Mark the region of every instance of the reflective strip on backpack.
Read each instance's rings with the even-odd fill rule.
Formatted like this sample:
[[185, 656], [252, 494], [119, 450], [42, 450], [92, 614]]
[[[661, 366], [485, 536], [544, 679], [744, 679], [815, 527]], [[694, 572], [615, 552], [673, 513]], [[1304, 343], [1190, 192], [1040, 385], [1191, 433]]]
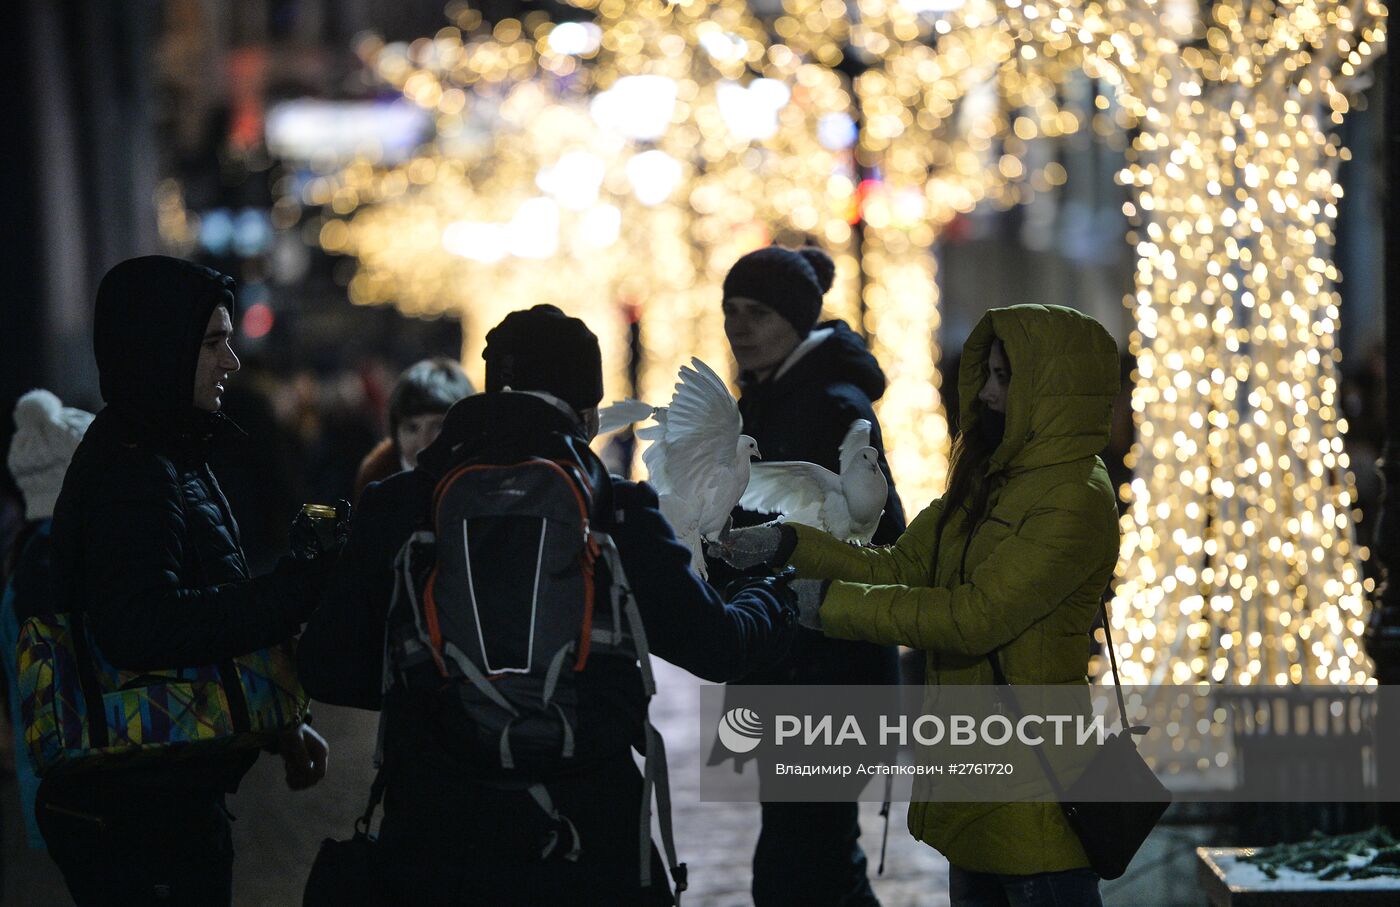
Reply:
[[[533, 458], [512, 464], [475, 464], [460, 466], [446, 474], [434, 488], [432, 510], [434, 525], [440, 527], [442, 521], [440, 511], [445, 496], [454, 483], [467, 473], [501, 469], [515, 469], [526, 466], [545, 467], [560, 476], [571, 490], [578, 505], [585, 549], [590, 545], [589, 517], [593, 496], [593, 489], [585, 472], [571, 463], [568, 470], [564, 464], [549, 459]], [[583, 670], [586, 664], [591, 636], [587, 631], [591, 626], [593, 607], [592, 557], [584, 557], [584, 625], [580, 637], [579, 657], [575, 667], [576, 672]], [[430, 638], [435, 646], [441, 643], [436, 629], [435, 606], [430, 605], [429, 622], [434, 633]], [[529, 673], [530, 669], [507, 668], [496, 670], [487, 665], [490, 674], [511, 673]], [[464, 548], [467, 552], [467, 566], [469, 586], [473, 585], [470, 578], [470, 548], [465, 546], [466, 530], [464, 522]], [[532, 601], [530, 653], [527, 660], [533, 656], [534, 605]], [[541, 568], [541, 555], [537, 555], [537, 564], [535, 597], [537, 598], [539, 573]], [[540, 551], [542, 553], [546, 528], [542, 525]], [[474, 612], [476, 608], [474, 587], [471, 592]], [[487, 656], [483, 640], [479, 640], [482, 644], [483, 659]], [[433, 577], [429, 578], [430, 594]], [[479, 638], [481, 624], [477, 621]]]
[[544, 516], [541, 520], [540, 537], [537, 551], [535, 576], [533, 581], [526, 663], [523, 667], [493, 667], [490, 662], [489, 652], [483, 634], [471, 563], [468, 521], [462, 520], [463, 546], [469, 597], [473, 613], [476, 631], [486, 674], [494, 675], [510, 673], [531, 673], [533, 663], [533, 645], [538, 603], [539, 582], [542, 570], [542, 561], [549, 520]]

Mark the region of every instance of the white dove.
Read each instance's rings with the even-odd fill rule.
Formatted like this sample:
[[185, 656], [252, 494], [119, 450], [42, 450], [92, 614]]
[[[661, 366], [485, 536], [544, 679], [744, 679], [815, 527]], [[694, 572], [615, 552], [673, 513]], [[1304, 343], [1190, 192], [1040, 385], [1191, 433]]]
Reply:
[[878, 464], [878, 454], [870, 444], [871, 422], [858, 418], [851, 425], [840, 446], [840, 476], [816, 464], [798, 461], [754, 463], [748, 485], [740, 500], [740, 507], [760, 513], [780, 513], [780, 521], [791, 521], [817, 527], [838, 538], [861, 544], [868, 544], [882, 516], [888, 493], [887, 481]]
[[650, 482], [659, 494], [661, 512], [692, 553], [691, 566], [702, 577], [707, 576], [701, 539], [716, 537], [725, 526], [749, 480], [751, 460], [760, 455], [754, 438], [741, 434], [742, 421], [736, 402], [721, 378], [705, 362], [693, 357], [689, 366], [682, 365], [670, 405], [655, 408], [636, 400], [623, 401], [600, 412], [600, 424], [616, 429], [649, 416], [657, 423], [637, 430], [637, 437], [653, 441], [643, 454]]

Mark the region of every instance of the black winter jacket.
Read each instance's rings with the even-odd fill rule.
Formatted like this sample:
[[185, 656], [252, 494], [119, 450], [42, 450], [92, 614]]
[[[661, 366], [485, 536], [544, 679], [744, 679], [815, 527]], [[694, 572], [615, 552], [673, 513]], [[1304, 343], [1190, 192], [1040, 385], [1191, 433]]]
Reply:
[[[232, 303], [205, 270], [188, 266], [187, 282], [99, 297], [96, 346], [106, 407], [97, 415], [75, 453], [57, 502], [51, 531], [55, 607], [85, 612], [96, 649], [117, 668], [136, 671], [193, 666], [234, 657], [290, 638], [317, 601], [326, 566], [306, 566], [287, 560], [271, 575], [250, 579], [230, 509], [206, 461], [211, 446], [238, 429], [222, 415], [197, 411], [192, 405], [194, 369], [206, 325], [215, 305]], [[249, 753], [88, 774], [72, 781], [232, 791], [257, 754]], [[132, 363], [130, 357], [144, 354], [144, 362]]]
[[[905, 516], [885, 457], [881, 429], [872, 404], [883, 395], [887, 379], [863, 340], [841, 320], [820, 324], [814, 330], [830, 333], [779, 376], [757, 383], [751, 374], [741, 374], [739, 408], [743, 418], [743, 431], [754, 438], [765, 461], [808, 461], [839, 473], [839, 446], [853, 421], [864, 418], [872, 423], [871, 444], [879, 453], [879, 464], [889, 483], [889, 494], [883, 516], [871, 542], [877, 545], [893, 544], [905, 528]], [[802, 627], [787, 657], [781, 663], [765, 666], [743, 678], [743, 683], [850, 684], [886, 684], [899, 682], [895, 648], [830, 638]], [[735, 525], [752, 525], [773, 517], [736, 510]], [[726, 577], [722, 564], [717, 577]]]
[[[379, 709], [385, 616], [393, 588], [392, 562], [399, 548], [427, 513], [436, 477], [458, 460], [508, 462], [543, 445], [549, 433], [574, 433], [573, 421], [547, 402], [524, 393], [485, 393], [462, 400], [448, 412], [440, 438], [420, 455], [419, 468], [367, 486], [324, 604], [309, 621], [298, 648], [299, 673], [310, 695], [327, 703]], [[689, 554], [659, 512], [656, 495], [648, 486], [607, 479], [605, 473], [594, 477], [594, 488], [609, 484], [618, 521], [610, 528], [638, 603], [652, 653], [708, 680], [725, 681], [781, 656], [795, 628], [793, 607], [765, 587], [750, 588], [726, 603], [689, 569]], [[536, 812], [523, 792], [514, 791], [510, 815], [480, 808], [507, 796], [478, 784], [436, 741], [431, 703], [404, 698], [387, 712], [385, 828], [419, 825], [425, 838], [457, 840], [474, 849], [491, 846], [517, 852], [501, 843]], [[562, 803], [587, 792], [606, 800], [597, 787], [618, 784], [611, 817], [591, 816], [583, 821], [619, 823], [605, 835], [608, 848], [621, 848], [629, 872], [635, 873], [635, 848], [622, 843], [637, 840], [635, 794], [627, 779], [637, 780], [627, 750], [640, 741], [644, 696], [638, 667], [619, 658], [591, 659], [578, 681], [580, 733], [576, 745], [581, 766], [573, 777], [551, 781], [551, 790]], [[608, 853], [595, 838], [591, 854]], [[600, 569], [599, 588], [607, 589], [606, 571]], [[458, 827], [452, 832], [441, 828], [443, 821]]]

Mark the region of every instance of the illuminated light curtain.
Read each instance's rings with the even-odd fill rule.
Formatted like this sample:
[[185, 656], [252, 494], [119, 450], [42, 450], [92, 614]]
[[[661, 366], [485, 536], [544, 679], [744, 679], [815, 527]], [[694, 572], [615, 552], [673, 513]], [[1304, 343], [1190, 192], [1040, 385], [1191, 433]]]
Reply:
[[607, 166], [622, 141], [596, 125], [588, 110], [588, 80], [575, 72], [578, 58], [588, 53], [588, 34], [562, 52], [548, 45], [548, 22], [506, 20], [487, 30], [473, 10], [458, 10], [457, 25], [406, 46], [369, 43], [361, 50], [380, 76], [436, 116], [437, 140], [409, 162], [384, 167], [372, 155], [311, 182], [304, 191], [307, 201], [328, 207], [318, 238], [326, 250], [355, 256], [357, 268], [349, 287], [351, 301], [362, 304], [392, 303], [407, 315], [458, 317], [463, 323], [465, 367], [480, 382], [485, 333], [509, 311], [548, 302], [588, 320], [600, 337], [607, 387], [626, 387], [626, 310], [613, 302], [612, 281], [622, 255], [616, 241], [622, 219], [613, 188], [628, 186], [620, 166]]
[[[791, 243], [809, 238], [827, 250], [837, 263], [838, 281], [826, 300], [827, 315], [853, 320], [858, 308], [858, 269], [848, 217], [855, 190], [849, 138], [842, 137], [841, 120], [849, 124], [851, 99], [838, 74], [806, 60], [783, 45], [769, 45], [766, 32], [742, 2], [671, 4], [663, 2], [605, 3], [597, 5], [598, 23], [606, 36], [596, 65], [600, 73], [663, 79], [676, 86], [676, 107], [668, 127], [648, 147], [684, 165], [686, 176], [667, 200], [665, 215], [676, 223], [667, 235], [651, 228], [637, 238], [639, 251], [660, 234], [675, 242], [675, 259], [688, 258], [681, 280], [634, 282], [641, 305], [642, 342], [641, 387], [644, 399], [663, 402], [670, 397], [678, 366], [694, 354], [722, 369], [731, 359], [722, 331], [721, 282], [730, 265], [743, 254], [777, 239]], [[599, 88], [607, 90], [611, 75], [599, 75]]]
[[1063, 165], [1034, 153], [1033, 144], [1075, 132], [1085, 124], [1059, 102], [1064, 82], [1087, 71], [1126, 92], [1125, 80], [1118, 75], [1120, 48], [1107, 43], [1100, 59], [1094, 46], [1102, 30], [1086, 28], [1077, 9], [968, 0], [859, 0], [852, 25], [827, 2], [789, 0], [775, 28], [791, 44], [828, 59], [848, 36], [851, 52], [870, 63], [855, 85], [863, 121], [859, 157], [870, 176], [861, 185], [866, 324], [873, 350], [890, 378], [890, 388], [878, 406], [892, 468], [908, 506], [916, 511], [941, 493], [946, 483], [949, 436], [938, 384], [938, 286], [930, 249], [947, 223], [987, 202], [1005, 210], [1065, 183]]
[[1374, 57], [1384, 37], [1382, 5], [1216, 3], [1203, 46], [1187, 47], [1159, 77], [1163, 96], [1145, 123], [1124, 181], [1133, 186], [1138, 260], [1135, 346], [1141, 375], [1132, 400], [1140, 425], [1124, 545], [1125, 561], [1113, 612], [1129, 681], [1141, 683], [1374, 684], [1361, 644], [1365, 599], [1353, 529], [1356, 492], [1343, 447], [1335, 340], [1338, 314], [1331, 246], [1341, 188], [1334, 177], [1345, 154], [1333, 131], [1348, 110], [1350, 82]]
[[[1383, 5], [1215, 3], [1204, 47], [1190, 45], [1198, 28], [1192, 4], [1016, 2], [861, 0], [850, 43], [873, 62], [856, 86], [866, 120], [862, 162], [882, 168], [885, 200], [922, 185], [928, 204], [921, 222], [933, 229], [985, 200], [1002, 208], [1025, 200], [1038, 181], [1027, 178], [1025, 142], [1079, 130], [1075, 112], [1056, 108], [1057, 90], [1078, 70], [1105, 83], [1118, 103], [1118, 127], [1142, 126], [1125, 176], [1137, 263], [1133, 349], [1141, 364], [1133, 402], [1140, 434], [1114, 612], [1115, 636], [1133, 682], [1362, 683], [1370, 679], [1359, 645], [1364, 598], [1352, 533], [1354, 491], [1340, 437], [1335, 339], [1337, 314], [1330, 246], [1338, 198], [1334, 169], [1345, 153], [1329, 133], [1347, 111], [1349, 84], [1373, 59], [1384, 40]], [[865, 252], [872, 341], [890, 369], [914, 361], [915, 384], [928, 400], [925, 353], [904, 345], [910, 325], [937, 325], [936, 289], [912, 305], [884, 285], [898, 273], [913, 287], [932, 279], [925, 255], [894, 262], [885, 252], [889, 207], [872, 209]], [[887, 399], [881, 414], [895, 446], [927, 425]], [[1040, 191], [1064, 179], [1048, 167], [1039, 174]], [[932, 470], [923, 497], [941, 490], [941, 475]], [[787, 13], [817, 9], [825, 5], [791, 0]], [[902, 252], [908, 236], [893, 234]]]
[[449, 8], [455, 25], [406, 46], [367, 42], [361, 50], [380, 76], [437, 117], [437, 139], [410, 163], [384, 167], [371, 156], [348, 167], [331, 168], [303, 189], [303, 201], [326, 209], [312, 230], [324, 249], [356, 258], [350, 298], [360, 304], [392, 303], [408, 314], [447, 315], [463, 319], [465, 363], [478, 372], [484, 333], [505, 312], [533, 302], [550, 302], [587, 319], [601, 337], [609, 396], [631, 393], [626, 380], [627, 319], [638, 316], [642, 329], [641, 392], [646, 399], [667, 401], [679, 364], [696, 354], [724, 371], [730, 359], [722, 331], [719, 283], [735, 258], [772, 240], [818, 242], [835, 258], [839, 277], [827, 300], [827, 314], [856, 320], [859, 274], [849, 219], [854, 197], [849, 93], [840, 75], [775, 44], [739, 0], [716, 4], [579, 2], [595, 19], [555, 25], [540, 16], [485, 25], [476, 11], [459, 4]]

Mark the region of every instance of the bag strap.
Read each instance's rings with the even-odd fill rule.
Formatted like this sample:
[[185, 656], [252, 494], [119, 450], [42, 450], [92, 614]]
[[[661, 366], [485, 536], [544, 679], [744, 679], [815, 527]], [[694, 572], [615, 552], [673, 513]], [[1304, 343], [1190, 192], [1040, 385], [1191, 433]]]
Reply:
[[[1126, 724], [1127, 712], [1118, 672], [1109, 625], [1109, 618], [1105, 602], [1100, 598], [1101, 611], [1104, 621], [1104, 627], [1120, 712], [1120, 723], [1125, 734], [1141, 734], [1147, 731], [1146, 726], [1130, 726]], [[996, 649], [987, 655], [998, 690], [997, 696], [1004, 699], [1018, 721], [1022, 717], [1017, 700], [1001, 667]], [[1032, 748], [1055, 793], [1058, 800], [1063, 801], [1065, 796], [1061, 785], [1041, 747], [1037, 746]]]
[[[649, 887], [651, 880], [651, 807], [654, 794], [665, 859], [675, 887], [676, 907], [680, 905], [681, 895], [688, 887], [688, 866], [678, 859], [674, 840], [669, 779], [664, 740], [648, 717], [644, 716], [645, 753], [644, 758], [639, 844], [640, 876], [642, 887]], [[644, 625], [636, 599], [626, 578], [620, 554], [611, 535], [595, 530], [593, 535], [611, 575], [614, 611], [625, 619], [637, 655], [648, 709], [656, 688], [650, 661], [650, 650]], [[613, 627], [620, 638], [621, 627]]]
[[95, 659], [89, 642], [85, 611], [75, 609], [70, 612], [69, 628], [75, 656], [78, 686], [85, 705], [85, 716], [90, 746], [99, 749], [109, 745], [109, 738], [101, 689], [94, 668]]
[[[995, 650], [987, 655], [992, 668], [997, 689], [996, 695], [1005, 702], [1018, 722], [1023, 718], [1018, 702], [1000, 666]], [[1065, 792], [1041, 746], [1033, 746], [1031, 748], [1048, 780], [1057, 800], [1063, 802], [1065, 798]]]
[[688, 887], [688, 865], [678, 860], [673, 829], [669, 779], [664, 741], [648, 717], [645, 729], [647, 748], [644, 776], [641, 826], [644, 832], [641, 837], [642, 883], [644, 888], [650, 883], [650, 807], [653, 791], [656, 799], [658, 820], [665, 858], [675, 886], [675, 906], [680, 907], [681, 895]]
[[877, 875], [883, 875], [885, 866], [888, 837], [891, 816], [893, 775], [886, 775], [884, 797], [879, 814], [884, 819], [881, 845], [880, 858]]
[[[1101, 608], [1107, 648], [1108, 648], [1116, 695], [1120, 711], [1120, 724], [1125, 732], [1139, 735], [1146, 732], [1147, 728], [1140, 726], [1130, 726], [1126, 725], [1127, 713], [1109, 625], [1109, 617], [1105, 603], [1101, 600]], [[1005, 677], [997, 657], [998, 650], [993, 650], [987, 657], [992, 669], [995, 683], [999, 686], [1010, 687], [1010, 683]]]
[[1120, 711], [1120, 723], [1127, 733], [1141, 733], [1146, 731], [1145, 727], [1140, 731], [1130, 728], [1127, 724], [1127, 711], [1117, 664], [1115, 647], [1111, 635], [1110, 619], [1105, 602], [1102, 597], [1100, 603], [1106, 647], [1109, 654], [1111, 668], [1114, 679], [1114, 686]]
[[386, 785], [386, 778], [382, 765], [377, 772], [371, 786], [369, 798], [365, 812], [355, 822], [355, 837], [369, 837], [373, 816], [382, 799]]
[[[408, 563], [410, 546], [419, 534], [415, 533], [401, 549], [395, 560], [396, 576], [389, 606], [385, 614], [381, 655], [381, 679], [379, 713], [376, 732], [376, 745], [372, 759], [376, 771], [365, 812], [355, 822], [356, 837], [368, 837], [374, 813], [381, 801], [387, 784], [386, 771], [386, 700], [393, 683], [393, 674], [390, 658], [390, 626], [395, 611], [400, 605], [400, 583], [405, 576], [411, 580]], [[411, 600], [411, 588], [406, 591]]]

